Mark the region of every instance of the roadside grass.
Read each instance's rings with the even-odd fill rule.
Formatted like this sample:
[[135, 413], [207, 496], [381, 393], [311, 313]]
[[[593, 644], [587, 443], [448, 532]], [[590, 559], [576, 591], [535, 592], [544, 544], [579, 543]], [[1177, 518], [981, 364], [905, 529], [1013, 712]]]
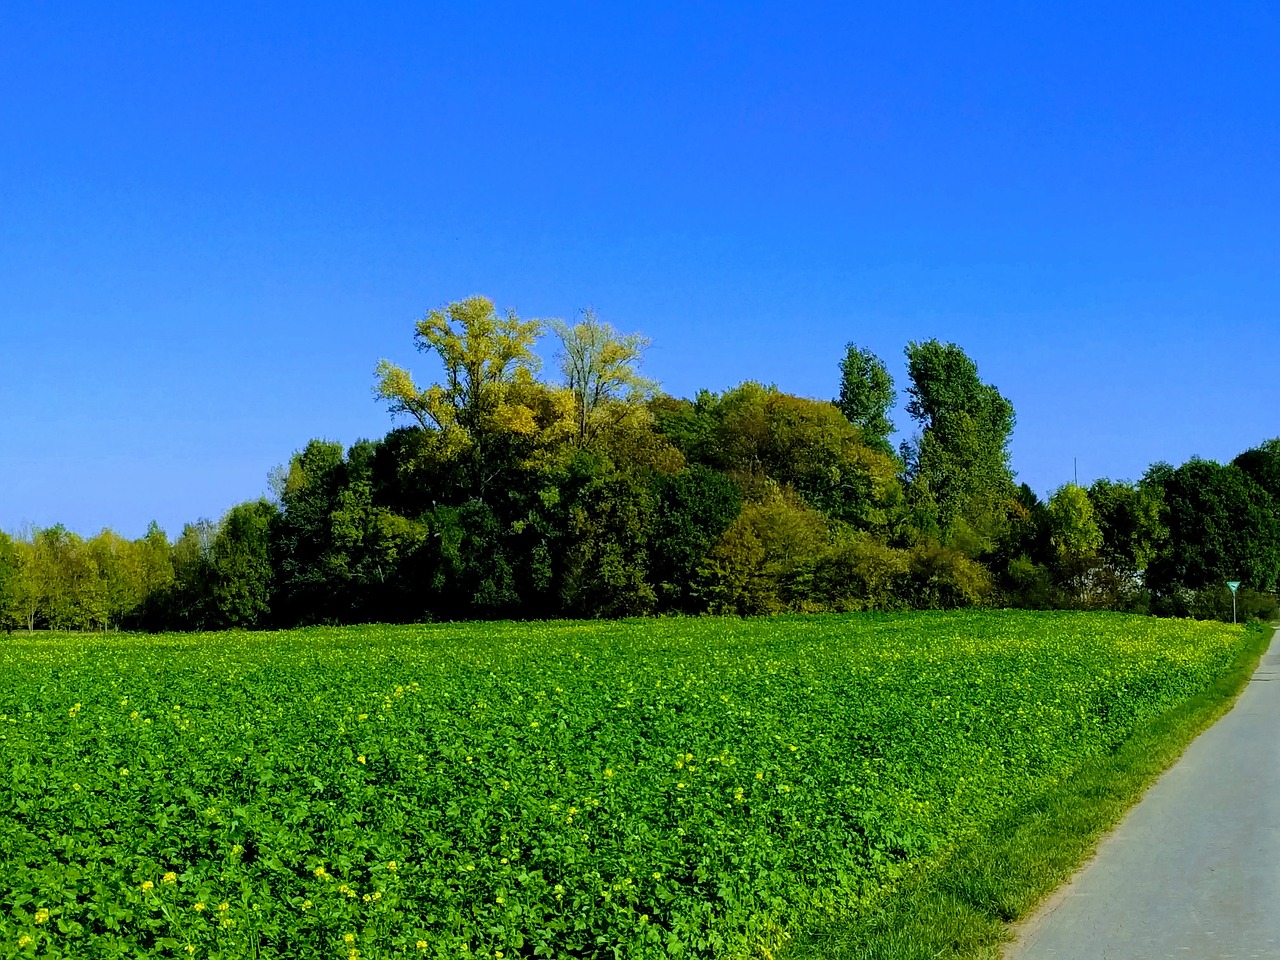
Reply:
[[1088, 858], [1100, 840], [1140, 798], [1146, 788], [1179, 758], [1194, 738], [1230, 709], [1268, 647], [1274, 627], [1255, 623], [1246, 627], [1251, 637], [1233, 667], [1208, 689], [1147, 723], [1110, 754], [1089, 761], [1070, 778], [996, 821], [987, 831], [960, 847], [941, 868], [923, 872], [899, 886], [875, 909], [849, 923], [833, 925], [797, 938], [785, 954], [789, 960], [936, 960], [996, 960], [1011, 937], [1010, 922], [1026, 918], [1044, 898], [1071, 877]]

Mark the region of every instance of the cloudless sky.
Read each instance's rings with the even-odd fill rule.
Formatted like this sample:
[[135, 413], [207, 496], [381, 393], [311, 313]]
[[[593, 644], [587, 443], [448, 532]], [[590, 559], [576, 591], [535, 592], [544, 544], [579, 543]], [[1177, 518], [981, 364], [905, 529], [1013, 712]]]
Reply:
[[394, 423], [371, 396], [375, 361], [387, 356], [429, 382], [438, 368], [412, 348], [413, 323], [428, 309], [480, 292], [528, 317], [570, 317], [587, 304], [617, 327], [653, 338], [645, 369], [675, 396], [756, 379], [808, 397], [834, 397], [838, 362], [848, 340], [874, 349], [905, 388], [904, 344], [933, 337], [960, 344], [1018, 412], [1012, 450], [1016, 473], [1042, 496], [1073, 476], [1137, 479], [1154, 460], [1225, 459], [1280, 432], [1275, 364], [1280, 333], [1280, 11], [1269, 3], [886, 3], [562, 4], [97, 3], [12, 0], [0, 12], [0, 529], [61, 522], [88, 536], [105, 526], [138, 537], [154, 517], [170, 532], [266, 492], [268, 472], [311, 438], [381, 437]]

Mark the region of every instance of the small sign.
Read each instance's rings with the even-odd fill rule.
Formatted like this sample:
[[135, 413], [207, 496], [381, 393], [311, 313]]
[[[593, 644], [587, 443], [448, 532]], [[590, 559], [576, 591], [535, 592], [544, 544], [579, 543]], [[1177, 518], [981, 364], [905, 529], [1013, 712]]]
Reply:
[[1227, 584], [1234, 595], [1240, 585], [1241, 581], [1227, 581]]

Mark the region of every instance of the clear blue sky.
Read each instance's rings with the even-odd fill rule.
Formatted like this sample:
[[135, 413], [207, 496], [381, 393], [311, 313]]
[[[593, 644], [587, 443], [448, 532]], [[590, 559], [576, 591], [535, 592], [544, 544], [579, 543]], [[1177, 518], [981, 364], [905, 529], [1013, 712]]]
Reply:
[[1280, 12], [1267, 3], [679, 4], [100, 4], [14, 0], [0, 10], [0, 529], [60, 522], [88, 535], [107, 525], [136, 537], [153, 517], [170, 531], [265, 492], [267, 472], [316, 435], [346, 442], [382, 435], [393, 424], [371, 396], [373, 365], [388, 356], [428, 380], [435, 370], [411, 348], [413, 322], [429, 308], [479, 292], [530, 317], [570, 316], [588, 303], [617, 327], [653, 338], [646, 370], [676, 396], [756, 378], [806, 396], [832, 397], [844, 343], [853, 340], [879, 352], [903, 387], [905, 342], [933, 337], [958, 342], [1017, 409], [1013, 466], [1041, 495], [1072, 478], [1137, 478], [1153, 460], [1224, 459], [1280, 431], [1275, 355], [1280, 344]]

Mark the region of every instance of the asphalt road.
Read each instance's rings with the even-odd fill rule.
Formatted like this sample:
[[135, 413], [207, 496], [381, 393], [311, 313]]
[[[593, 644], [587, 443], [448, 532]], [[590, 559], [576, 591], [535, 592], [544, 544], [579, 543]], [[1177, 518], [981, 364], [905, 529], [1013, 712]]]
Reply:
[[1280, 644], [1274, 641], [1232, 710], [1191, 744], [1180, 760], [1167, 771], [1101, 844], [1093, 860], [1018, 929], [1018, 939], [1005, 950], [1005, 960], [1147, 960], [1151, 958], [1189, 958], [1195, 960], [1280, 957]]

